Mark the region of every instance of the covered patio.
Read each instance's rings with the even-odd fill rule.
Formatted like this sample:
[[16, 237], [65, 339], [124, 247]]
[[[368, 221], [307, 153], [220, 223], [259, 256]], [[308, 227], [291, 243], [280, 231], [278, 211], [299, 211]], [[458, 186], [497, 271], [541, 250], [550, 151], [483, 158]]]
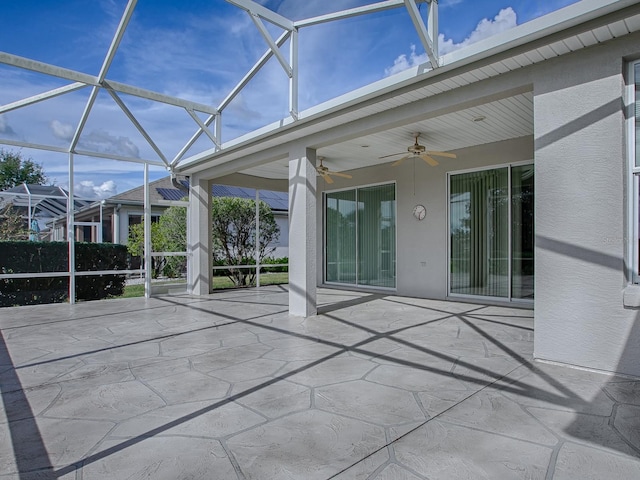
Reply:
[[304, 319], [288, 315], [288, 291], [284, 286], [213, 293], [207, 296], [172, 296], [7, 308], [0, 319], [0, 384], [4, 409], [0, 424], [0, 478], [23, 479], [203, 478], [238, 479], [302, 478], [307, 479], [545, 478], [549, 479], [638, 478], [640, 467], [640, 381], [533, 361], [533, 311], [524, 309], [325, 289], [318, 290], [319, 315]]

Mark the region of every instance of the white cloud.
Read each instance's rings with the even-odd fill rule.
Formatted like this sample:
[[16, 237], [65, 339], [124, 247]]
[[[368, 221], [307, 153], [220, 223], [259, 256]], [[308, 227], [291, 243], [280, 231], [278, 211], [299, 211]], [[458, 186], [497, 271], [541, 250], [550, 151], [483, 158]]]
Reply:
[[[90, 151], [94, 151], [104, 153], [112, 153], [118, 155], [137, 158], [141, 158], [138, 146], [126, 136], [115, 136], [104, 130], [96, 130], [81, 135], [79, 143], [81, 147]], [[52, 132], [55, 137], [69, 142], [73, 137], [75, 129], [72, 125], [63, 123], [57, 120], [53, 120], [49, 125]]]
[[394, 61], [394, 65], [385, 69], [385, 76], [389, 76], [400, 72], [406, 70], [410, 68], [424, 63], [428, 61], [428, 58], [426, 53], [419, 55], [416, 54], [416, 46], [411, 44], [411, 52], [408, 58], [406, 54], [399, 55]]
[[52, 132], [55, 137], [66, 141], [70, 141], [73, 137], [75, 130], [72, 125], [63, 123], [58, 120], [53, 120], [50, 124], [50, 128]]
[[128, 137], [122, 136], [115, 137], [104, 130], [94, 130], [88, 134], [81, 136], [79, 144], [85, 149], [105, 153], [111, 153], [123, 156], [139, 158], [139, 149]]
[[9, 124], [4, 116], [5, 115], [0, 115], [0, 134], [2, 134], [8, 136], [14, 136], [17, 134]]
[[117, 194], [117, 187], [114, 181], [109, 180], [104, 182], [100, 185], [97, 185], [92, 181], [85, 180], [75, 184], [74, 187], [74, 194], [80, 197], [91, 199], [104, 199]]
[[[469, 36], [459, 43], [455, 43], [452, 39], [445, 39], [443, 34], [439, 34], [439, 54], [443, 55], [462, 48], [517, 26], [517, 13], [510, 7], [501, 10], [493, 19], [484, 18], [479, 22], [474, 30]], [[405, 53], [400, 55], [394, 60], [394, 65], [385, 69], [385, 76], [389, 76], [405, 70], [428, 62], [428, 58], [426, 53], [417, 55], [415, 45], [411, 45], [411, 52], [408, 57]]]
[[443, 34], [439, 35], [440, 54], [443, 55], [455, 50], [459, 49], [512, 28], [517, 25], [517, 13], [510, 7], [501, 10], [493, 19], [482, 19], [478, 24], [473, 32], [466, 39], [459, 43], [454, 43], [452, 39], [445, 40]]
[[465, 0], [441, 0], [438, 5], [440, 9], [445, 8], [452, 7], [459, 4], [463, 2]]

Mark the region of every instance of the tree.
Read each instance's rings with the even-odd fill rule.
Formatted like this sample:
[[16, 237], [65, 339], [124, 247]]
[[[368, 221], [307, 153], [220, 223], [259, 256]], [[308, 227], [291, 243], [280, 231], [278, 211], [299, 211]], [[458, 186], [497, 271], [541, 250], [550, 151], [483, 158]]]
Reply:
[[26, 220], [21, 215], [11, 203], [10, 203], [0, 210], [0, 240], [28, 240], [29, 236], [29, 231]]
[[[158, 222], [151, 223], [151, 244], [153, 252], [186, 252], [186, 208], [174, 206], [168, 208], [160, 217]], [[152, 261], [152, 277], [156, 278], [161, 275], [175, 277], [185, 270], [186, 264], [186, 256], [157, 257], [153, 256]], [[144, 221], [142, 223], [130, 226], [128, 243], [127, 247], [130, 255], [143, 257], [144, 251]]]
[[[186, 252], [187, 245], [186, 238], [187, 234], [186, 213], [186, 207], [172, 206], [165, 211], [159, 220], [159, 228], [162, 233], [162, 251], [169, 252]], [[171, 256], [165, 258], [165, 264], [162, 272], [169, 277], [176, 277], [186, 270], [186, 256]]]
[[[256, 247], [255, 236], [256, 223], [255, 219], [256, 205], [255, 200], [233, 197], [213, 197], [212, 202], [212, 229], [214, 262], [229, 265], [243, 265], [255, 263], [256, 249], [257, 248], [260, 263], [267, 256], [276, 249], [268, 246], [279, 238], [279, 228], [269, 206], [264, 201], [259, 201], [260, 226], [259, 224], [260, 236], [259, 243]], [[247, 269], [231, 268], [228, 275], [235, 285], [242, 286], [254, 284], [256, 274], [255, 269]]]
[[[231, 266], [251, 264], [255, 264], [255, 218], [256, 204], [254, 200], [231, 197], [212, 197], [212, 231], [214, 264]], [[159, 221], [151, 224], [151, 243], [153, 252], [186, 252], [186, 207], [170, 207], [160, 216]], [[264, 202], [260, 201], [260, 240], [258, 248], [260, 262], [275, 249], [268, 246], [279, 238], [279, 230], [270, 207]], [[176, 276], [183, 272], [186, 265], [186, 258], [181, 256], [152, 257], [152, 274], [154, 278], [162, 274], [171, 277]], [[144, 224], [138, 224], [130, 227], [128, 247], [129, 252], [135, 256], [143, 256]], [[244, 286], [253, 284], [255, 280], [255, 270], [230, 268], [227, 274], [236, 286]]]
[[42, 166], [36, 163], [30, 158], [23, 158], [21, 154], [0, 149], [0, 191], [6, 190], [22, 183], [44, 185], [48, 180], [44, 173]]

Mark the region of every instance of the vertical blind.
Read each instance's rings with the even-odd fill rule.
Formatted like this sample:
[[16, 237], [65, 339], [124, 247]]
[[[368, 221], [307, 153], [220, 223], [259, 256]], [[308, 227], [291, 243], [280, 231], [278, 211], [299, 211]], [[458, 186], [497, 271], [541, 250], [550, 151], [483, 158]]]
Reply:
[[451, 176], [451, 259], [450, 292], [473, 295], [508, 297], [508, 203], [508, 168], [502, 168], [454, 175]]
[[511, 185], [509, 185], [509, 167], [458, 174], [450, 176], [450, 292], [458, 294], [518, 298], [533, 298], [534, 186], [534, 165], [511, 167]]
[[326, 281], [330, 282], [390, 288], [396, 288], [396, 241], [395, 185], [391, 184], [360, 188], [338, 192], [330, 192], [326, 194], [326, 210], [325, 214], [326, 224]]

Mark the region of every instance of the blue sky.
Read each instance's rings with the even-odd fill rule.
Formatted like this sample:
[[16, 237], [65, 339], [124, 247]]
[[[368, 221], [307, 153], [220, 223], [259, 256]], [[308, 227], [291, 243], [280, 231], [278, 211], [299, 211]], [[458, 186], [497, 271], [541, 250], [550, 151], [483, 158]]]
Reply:
[[[216, 107], [266, 49], [266, 44], [245, 12], [222, 0], [140, 0], [107, 78]], [[427, 60], [406, 10], [402, 8], [303, 29], [300, 34], [300, 106], [302, 110]], [[21, 0], [2, 3], [3, 27], [0, 31], [0, 51], [91, 74], [97, 75], [127, 1], [123, 0]], [[568, 5], [578, 0], [527, 1], [523, 0], [439, 0], [440, 53], [446, 53]], [[64, 146], [73, 133], [90, 90], [86, 89], [0, 116], [0, 138]], [[223, 114], [223, 140], [227, 140], [287, 116], [288, 96], [286, 75], [273, 58]], [[81, 137], [81, 148], [157, 160], [157, 156], [106, 94], [100, 97]], [[76, 156], [75, 176], [76, 194], [103, 198], [132, 188], [142, 183], [142, 168], [139, 164]], [[123, 95], [123, 99], [170, 160], [195, 131], [195, 122], [182, 110]], [[0, 105], [69, 83], [0, 64]], [[374, 0], [259, 0], [261, 4], [293, 20], [367, 4]], [[58, 185], [67, 185], [67, 155], [24, 149], [22, 154], [42, 164], [48, 177]], [[211, 148], [211, 143], [203, 138], [190, 150], [189, 155]], [[153, 179], [165, 175], [167, 171], [152, 168]], [[282, 31], [268, 26], [275, 39]]]

